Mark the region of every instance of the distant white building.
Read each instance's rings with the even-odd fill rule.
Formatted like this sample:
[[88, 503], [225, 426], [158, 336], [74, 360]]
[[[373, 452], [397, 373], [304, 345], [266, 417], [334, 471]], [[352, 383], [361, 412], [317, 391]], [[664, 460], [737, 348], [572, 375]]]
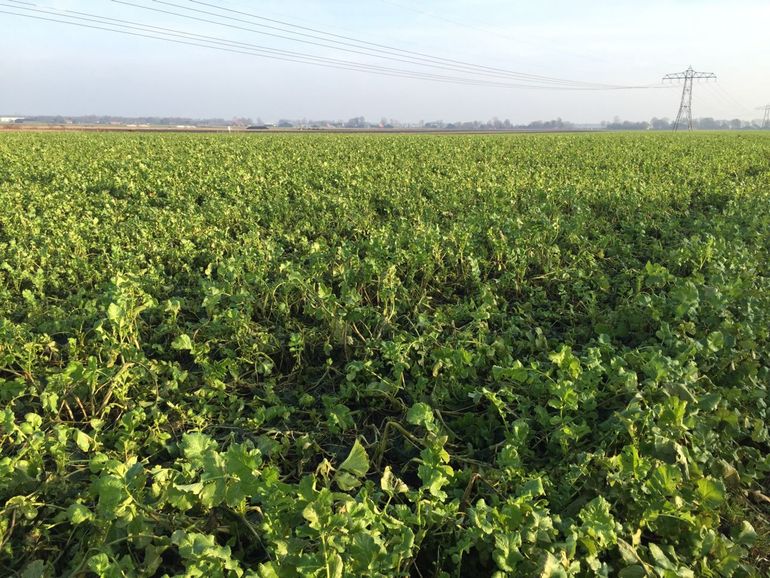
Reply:
[[16, 122], [24, 120], [24, 118], [22, 117], [0, 117], [0, 124], [9, 124], [16, 123]]

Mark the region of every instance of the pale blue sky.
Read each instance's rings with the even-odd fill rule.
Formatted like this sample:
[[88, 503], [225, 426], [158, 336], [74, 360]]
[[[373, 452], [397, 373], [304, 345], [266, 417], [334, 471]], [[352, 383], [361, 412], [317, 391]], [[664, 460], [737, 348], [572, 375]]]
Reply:
[[[679, 89], [624, 91], [551, 91], [454, 85], [415, 79], [396, 78], [282, 62], [41, 21], [0, 13], [0, 79], [0, 114], [101, 114], [215, 117], [309, 118], [390, 117], [407, 121], [509, 118], [515, 122], [561, 117], [579, 122], [596, 122], [616, 116], [632, 120], [676, 114]], [[757, 118], [756, 107], [770, 101], [770, 76], [763, 72], [770, 55], [768, 36], [770, 4], [767, 0], [702, 1], [698, 0], [601, 1], [405, 0], [267, 0], [263, 1], [227, 0], [218, 5], [436, 56], [523, 72], [585, 81], [618, 84], [648, 84], [658, 82], [663, 74], [693, 67], [719, 74], [719, 85], [696, 85], [694, 116]], [[136, 8], [108, 0], [26, 0], [41, 9], [74, 10], [242, 42], [401, 69], [429, 71], [423, 68], [302, 44]], [[181, 9], [149, 0], [125, 0], [136, 4], [194, 15]], [[20, 11], [31, 4], [0, 0], [0, 11]], [[188, 0], [163, 0], [190, 8], [212, 10]], [[464, 74], [433, 70], [432, 74]]]

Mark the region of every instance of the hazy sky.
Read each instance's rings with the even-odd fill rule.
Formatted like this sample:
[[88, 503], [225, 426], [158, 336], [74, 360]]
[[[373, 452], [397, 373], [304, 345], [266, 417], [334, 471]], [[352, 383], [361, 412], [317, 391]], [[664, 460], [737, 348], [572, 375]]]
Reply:
[[[345, 119], [355, 116], [396, 118], [404, 121], [508, 118], [515, 122], [560, 117], [578, 122], [675, 116], [680, 88], [611, 91], [565, 91], [458, 85], [411, 78], [391, 77], [291, 63], [38, 20], [0, 13], [0, 114], [94, 114], [211, 117], [247, 116], [272, 121], [282, 118]], [[205, 0], [216, 5], [402, 49], [502, 69], [596, 83], [645, 85], [659, 83], [663, 74], [683, 70], [689, 66], [719, 74], [719, 83], [695, 85], [694, 116], [750, 119], [762, 116], [754, 108], [770, 102], [768, 21], [770, 10], [769, 0], [538, 0], [263, 0]], [[108, 0], [0, 0], [0, 11], [25, 12], [22, 8], [72, 10], [243, 43], [427, 74], [479, 79], [465, 72], [427, 68], [285, 40], [250, 31], [163, 14]], [[207, 11], [216, 10], [187, 0], [125, 0], [132, 3], [283, 35], [257, 26], [253, 17], [229, 15], [249, 22], [217, 19], [167, 4]], [[28, 12], [48, 19], [62, 17]], [[486, 79], [506, 83], [514, 80]]]

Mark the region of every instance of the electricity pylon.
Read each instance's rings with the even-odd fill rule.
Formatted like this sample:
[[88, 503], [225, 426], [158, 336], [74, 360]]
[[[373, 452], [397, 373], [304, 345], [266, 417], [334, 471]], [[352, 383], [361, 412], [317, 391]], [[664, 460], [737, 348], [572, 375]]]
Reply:
[[688, 130], [692, 130], [692, 101], [693, 81], [697, 79], [717, 79], [716, 75], [712, 73], [700, 72], [695, 72], [691, 66], [685, 71], [677, 73], [667, 74], [662, 80], [684, 80], [684, 84], [680, 106], [674, 126], [674, 131], [678, 130], [686, 121]]
[[765, 106], [756, 108], [759, 110], [764, 110], [764, 117], [762, 125], [762, 129], [770, 129], [770, 104]]

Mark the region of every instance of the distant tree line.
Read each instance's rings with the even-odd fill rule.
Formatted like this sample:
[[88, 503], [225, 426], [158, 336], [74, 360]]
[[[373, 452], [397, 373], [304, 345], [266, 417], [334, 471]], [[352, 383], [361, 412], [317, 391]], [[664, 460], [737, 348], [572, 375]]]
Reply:
[[[538, 120], [523, 124], [516, 124], [507, 119], [501, 120], [496, 118], [486, 121], [457, 121], [447, 122], [443, 120], [421, 121], [417, 123], [402, 123], [396, 120], [384, 118], [377, 122], [371, 122], [360, 116], [345, 121], [339, 120], [314, 120], [304, 119], [294, 120], [282, 119], [275, 125], [280, 128], [323, 129], [343, 128], [354, 129], [396, 129], [403, 128], [433, 130], [459, 130], [463, 131], [474, 130], [486, 131], [505, 130], [561, 131], [570, 130], [627, 130], [631, 131], [652, 130], [664, 131], [673, 129], [673, 121], [667, 118], [653, 118], [649, 121], [635, 121], [621, 120], [617, 117], [612, 121], [606, 121], [593, 125], [573, 123], [559, 118], [551, 120]], [[698, 130], [755, 130], [761, 128], [761, 121], [744, 121], [739, 119], [723, 120], [709, 118], [693, 119], [693, 127]]]
[[525, 124], [514, 124], [509, 119], [501, 120], [496, 117], [488, 121], [454, 121], [448, 122], [443, 120], [421, 121], [414, 123], [404, 123], [394, 119], [383, 118], [379, 121], [367, 121], [365, 117], [359, 116], [346, 121], [340, 120], [313, 120], [305, 118], [296, 120], [280, 119], [275, 126], [282, 128], [326, 129], [334, 128], [361, 129], [399, 129], [404, 128], [434, 130], [566, 130], [577, 128], [574, 124], [558, 118], [553, 120], [544, 121], [540, 120]]
[[127, 124], [162, 126], [194, 125], [203, 127], [210, 126], [246, 125], [253, 124], [251, 119], [236, 119], [228, 120], [219, 118], [199, 119], [183, 117], [131, 117], [103, 115], [66, 116], [60, 115], [41, 115], [24, 117], [24, 121], [28, 123], [37, 123], [62, 125], [66, 124], [81, 125], [129, 125]]
[[[693, 119], [693, 128], [697, 130], [756, 130], [761, 129], [762, 124], [760, 120], [746, 121], [739, 119], [722, 120], [707, 117], [705, 118]], [[602, 126], [608, 130], [673, 130], [674, 122], [667, 118], [661, 118], [653, 117], [649, 122], [645, 121], [639, 122], [621, 121], [617, 118], [611, 122], [603, 122]]]
[[[103, 115], [68, 116], [56, 115], [25, 116], [22, 122], [29, 123], [91, 125], [131, 125], [221, 127], [270, 127], [304, 129], [415, 129], [457, 131], [490, 131], [521, 130], [544, 131], [593, 130], [664, 131], [673, 129], [673, 120], [654, 117], [649, 121], [630, 121], [617, 118], [597, 124], [577, 124], [558, 118], [551, 120], [538, 120], [523, 124], [516, 124], [507, 119], [502, 120], [496, 117], [486, 121], [450, 121], [438, 120], [403, 123], [395, 119], [382, 118], [378, 121], [368, 121], [362, 115], [345, 120], [281, 119], [273, 125], [264, 123], [260, 118], [237, 117], [232, 119], [214, 118], [160, 117], [131, 117]], [[746, 121], [739, 119], [716, 119], [708, 117], [693, 120], [693, 127], [698, 130], [756, 130], [761, 128], [761, 120]]]

